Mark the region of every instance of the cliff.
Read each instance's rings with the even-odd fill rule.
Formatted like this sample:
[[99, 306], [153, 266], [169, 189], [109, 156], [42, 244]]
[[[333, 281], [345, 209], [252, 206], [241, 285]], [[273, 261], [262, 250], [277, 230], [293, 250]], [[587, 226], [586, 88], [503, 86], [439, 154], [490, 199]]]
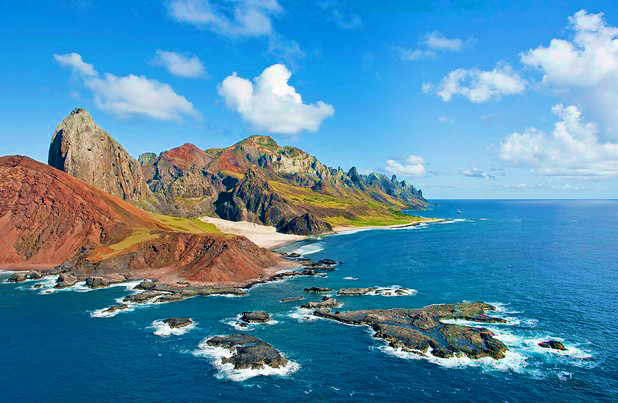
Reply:
[[65, 172], [124, 200], [153, 208], [157, 203], [144, 178], [140, 163], [130, 156], [124, 148], [119, 144], [106, 132], [96, 125], [93, 119], [85, 109], [76, 108], [56, 128], [51, 140], [48, 157], [49, 165]]

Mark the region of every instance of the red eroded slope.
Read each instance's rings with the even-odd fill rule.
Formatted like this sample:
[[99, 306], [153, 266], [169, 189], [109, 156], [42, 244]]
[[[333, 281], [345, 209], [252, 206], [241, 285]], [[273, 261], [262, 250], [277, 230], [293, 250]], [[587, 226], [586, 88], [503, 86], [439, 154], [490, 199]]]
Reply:
[[164, 229], [145, 212], [134, 206], [81, 181], [61, 171], [26, 157], [16, 156], [0, 157], [0, 244], [0, 267], [41, 266], [56, 265], [75, 255], [83, 247], [91, 248], [117, 242], [126, 237], [134, 226], [152, 229]]

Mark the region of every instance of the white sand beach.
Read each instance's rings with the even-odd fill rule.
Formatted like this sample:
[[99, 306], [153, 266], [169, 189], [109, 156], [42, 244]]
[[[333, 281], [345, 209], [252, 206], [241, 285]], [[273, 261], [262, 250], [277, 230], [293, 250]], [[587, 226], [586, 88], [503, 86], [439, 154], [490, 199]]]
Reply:
[[211, 217], [202, 217], [201, 219], [205, 222], [213, 224], [221, 231], [225, 233], [230, 233], [245, 236], [254, 243], [261, 247], [270, 249], [307, 238], [306, 236], [279, 233], [274, 226], [267, 226], [244, 221], [237, 222]]

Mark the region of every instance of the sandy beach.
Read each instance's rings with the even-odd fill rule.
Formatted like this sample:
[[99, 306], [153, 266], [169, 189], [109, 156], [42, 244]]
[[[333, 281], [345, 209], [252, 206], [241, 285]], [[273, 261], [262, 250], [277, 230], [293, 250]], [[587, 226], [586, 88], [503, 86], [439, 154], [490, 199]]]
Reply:
[[267, 226], [244, 221], [235, 222], [213, 217], [201, 217], [203, 221], [213, 224], [221, 231], [225, 233], [230, 233], [244, 236], [260, 247], [271, 249], [293, 242], [305, 239], [306, 236], [279, 233], [274, 226]]

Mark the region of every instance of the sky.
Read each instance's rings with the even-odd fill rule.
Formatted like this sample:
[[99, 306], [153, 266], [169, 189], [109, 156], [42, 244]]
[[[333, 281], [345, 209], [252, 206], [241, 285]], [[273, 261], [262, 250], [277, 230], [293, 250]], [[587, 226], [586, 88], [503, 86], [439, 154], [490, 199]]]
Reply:
[[253, 134], [271, 135], [279, 144], [300, 147], [331, 167], [396, 175], [422, 189], [426, 198], [618, 198], [618, 1], [498, 1], [464, 0], [460, 1], [228, 0], [101, 1], [75, 0], [0, 2], [3, 23], [0, 27], [0, 155], [23, 154], [46, 163], [49, 142], [56, 126], [76, 107], [86, 108], [98, 123], [135, 157], [144, 152], [159, 152], [190, 142], [202, 148], [225, 147]]

